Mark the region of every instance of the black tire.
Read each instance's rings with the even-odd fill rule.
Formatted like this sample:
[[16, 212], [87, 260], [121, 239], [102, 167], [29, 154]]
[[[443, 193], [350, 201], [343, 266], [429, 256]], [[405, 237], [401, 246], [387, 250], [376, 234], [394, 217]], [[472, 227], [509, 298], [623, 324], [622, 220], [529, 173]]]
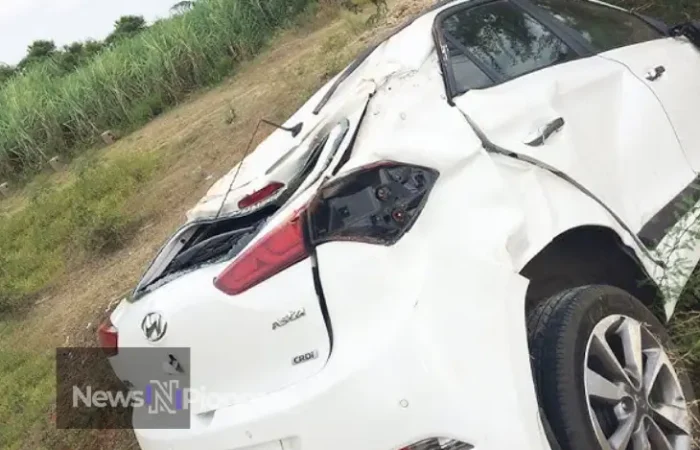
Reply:
[[[587, 344], [594, 327], [603, 319], [611, 315], [625, 315], [641, 322], [666, 346], [670, 343], [667, 333], [657, 318], [638, 300], [628, 293], [618, 288], [609, 286], [584, 286], [562, 292], [542, 302], [528, 316], [528, 334], [533, 374], [540, 405], [562, 450], [594, 450], [599, 448], [589, 417], [584, 384], [584, 363]], [[676, 366], [687, 399], [691, 402], [695, 399], [688, 377], [682, 369]]]

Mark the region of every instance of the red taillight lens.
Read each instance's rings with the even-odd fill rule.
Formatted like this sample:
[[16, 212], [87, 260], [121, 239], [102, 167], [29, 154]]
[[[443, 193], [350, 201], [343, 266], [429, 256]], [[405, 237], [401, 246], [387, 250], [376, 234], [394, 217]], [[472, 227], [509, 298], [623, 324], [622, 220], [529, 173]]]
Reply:
[[310, 256], [309, 249], [326, 242], [343, 240], [386, 245], [393, 245], [411, 228], [418, 218], [439, 175], [437, 171], [423, 167], [392, 162], [381, 162], [360, 169], [324, 186], [309, 205], [294, 215], [290, 220], [271, 231], [237, 258], [213, 283], [218, 289], [230, 295], [237, 295]]
[[289, 220], [271, 231], [237, 258], [214, 282], [215, 286], [220, 290], [230, 295], [237, 295], [299, 262], [308, 257], [309, 253], [306, 247], [303, 230], [304, 225], [303, 212], [298, 212]]
[[243, 209], [252, 206], [261, 202], [267, 199], [277, 193], [281, 189], [285, 186], [283, 183], [276, 182], [272, 182], [260, 190], [256, 191], [240, 200], [238, 204], [239, 208]]
[[101, 348], [108, 357], [116, 356], [118, 353], [118, 331], [111, 322], [108, 317], [98, 328], [98, 340]]

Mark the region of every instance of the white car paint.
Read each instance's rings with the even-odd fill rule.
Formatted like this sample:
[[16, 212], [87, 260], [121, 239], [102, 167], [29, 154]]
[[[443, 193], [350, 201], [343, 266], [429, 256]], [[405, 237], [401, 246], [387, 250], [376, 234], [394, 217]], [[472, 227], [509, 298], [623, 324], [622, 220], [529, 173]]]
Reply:
[[[250, 168], [255, 166], [261, 175], [257, 180], [238, 182], [237, 166], [214, 184], [202, 200], [187, 213], [187, 221], [164, 246], [149, 267], [136, 289], [149, 284], [163, 272], [167, 265], [180, 251], [200, 225], [216, 221], [218, 218], [235, 217], [243, 214], [238, 205], [238, 201], [246, 195], [265, 186], [272, 181], [290, 181], [299, 169], [298, 158], [291, 158], [272, 173], [267, 173], [268, 166], [259, 162], [250, 162], [246, 159], [243, 163]], [[339, 104], [335, 103], [336, 109], [326, 113], [324, 122], [319, 120], [315, 129], [318, 133], [323, 129], [330, 128], [330, 136], [319, 158], [319, 164], [298, 187], [298, 192], [303, 192], [309, 188], [310, 181], [320, 177], [319, 168], [327, 169], [324, 163], [331, 158], [327, 163], [333, 166], [337, 165], [339, 159], [351, 144], [349, 137], [354, 135], [359, 126], [363, 112], [370, 96], [375, 90], [374, 83], [363, 82], [355, 87], [349, 101]], [[314, 141], [315, 133], [308, 133], [299, 138], [300, 142], [295, 144], [288, 139], [282, 148], [282, 154], [287, 154], [289, 145], [295, 145], [302, 155], [308, 154], [308, 148]], [[276, 160], [272, 152], [267, 151], [267, 163], [274, 164]], [[293, 118], [310, 110], [308, 103]], [[343, 128], [348, 125], [342, 137], [334, 128]], [[275, 133], [269, 137], [282, 140], [285, 137]], [[309, 103], [317, 102], [319, 95], [310, 98]], [[256, 205], [249, 210], [259, 210], [261, 205]], [[258, 155], [258, 148], [251, 156]], [[260, 145], [266, 145], [267, 140]]]
[[[609, 51], [601, 56], [624, 64], [654, 93], [663, 104], [680, 142], [684, 149], [692, 167], [696, 172], [700, 171], [700, 127], [697, 126], [695, 105], [700, 104], [700, 78], [697, 74], [700, 69], [700, 50], [685, 38], [668, 38], [638, 44]], [[660, 77], [652, 81], [646, 77], [658, 67], [663, 67], [665, 71]]]
[[[471, 91], [448, 105], [431, 29], [436, 16], [446, 5], [423, 16], [399, 34], [382, 44], [340, 87], [321, 116], [311, 113], [332, 81], [285, 123], [289, 127], [303, 120], [307, 130], [319, 130], [349, 117], [353, 133], [359, 127], [351, 158], [334, 175], [339, 153], [317, 181], [295, 197], [272, 218], [253, 243], [304, 205], [323, 181], [341, 178], [355, 169], [386, 159], [438, 169], [441, 175], [416, 225], [395, 245], [388, 247], [350, 242], [330, 242], [316, 247], [316, 255], [237, 296], [228, 296], [213, 288], [212, 281], [230, 262], [220, 262], [187, 274], [131, 303], [124, 301], [110, 317], [120, 334], [120, 347], [183, 346], [192, 349], [192, 385], [235, 395], [240, 400], [213, 410], [193, 406], [190, 430], [135, 430], [142, 449], [273, 450], [395, 450], [429, 437], [443, 436], [467, 442], [480, 450], [550, 450], [540, 418], [531, 373], [523, 311], [528, 281], [518, 272], [557, 235], [580, 226], [599, 225], [614, 230], [662, 286], [670, 278], [658, 261], [674, 246], [663, 240], [658, 249], [647, 249], [635, 234], [650, 217], [695, 177], [669, 122], [656, 98], [627, 67], [600, 56], [552, 67], [482, 91]], [[261, 174], [285, 152], [313, 137], [310, 131], [295, 139], [278, 130], [245, 160], [232, 188], [233, 169], [189, 215], [190, 224], [236, 213], [238, 198], [270, 181]], [[522, 143], [545, 122], [561, 115], [567, 120], [564, 130], [536, 149]], [[167, 336], [156, 344], [149, 343], [141, 330], [141, 320], [155, 310], [169, 320]], [[314, 287], [312, 271], [317, 268], [334, 334], [331, 346]], [[488, 151], [467, 118], [494, 144], [533, 159], [535, 163]], [[167, 245], [144, 278], [154, 277], [177, 249], [178, 236]], [[279, 330], [269, 328], [281, 316], [304, 307], [307, 316]], [[290, 365], [292, 357], [316, 349], [321, 357], [300, 366]], [[118, 375], [133, 377], [129, 362], [116, 357], [111, 361]], [[535, 161], [563, 171], [590, 190], [591, 195]], [[669, 289], [667, 313], [672, 314], [676, 294]], [[696, 260], [700, 255], [694, 247], [684, 254]]]
[[298, 172], [314, 142], [314, 137], [320, 134], [324, 127], [331, 126], [356, 109], [361, 102], [374, 90], [374, 82], [358, 82], [345, 89], [345, 94], [350, 101], [342, 102], [334, 101], [318, 115], [313, 114], [312, 110], [337, 77], [333, 77], [328, 84], [308, 100], [284, 125], [290, 127], [302, 122], [304, 125], [299, 135], [295, 137], [283, 130], [276, 130], [256, 148], [254, 152], [234, 167], [211, 187], [207, 193], [187, 214], [188, 223], [240, 215], [245, 212], [238, 207], [238, 202], [244, 197], [266, 186], [271, 182], [275, 181], [288, 184]]
[[[514, 152], [536, 158], [561, 170], [589, 189], [614, 211], [636, 232], [679, 192], [683, 190], [695, 177], [662, 107], [652, 93], [626, 67], [601, 57], [594, 56], [542, 70], [489, 89], [470, 91], [454, 100], [457, 105], [486, 135], [493, 143]], [[526, 145], [546, 124], [558, 118], [565, 119], [565, 126], [538, 148]], [[664, 157], [659, 159], [657, 149], [663, 149]]]

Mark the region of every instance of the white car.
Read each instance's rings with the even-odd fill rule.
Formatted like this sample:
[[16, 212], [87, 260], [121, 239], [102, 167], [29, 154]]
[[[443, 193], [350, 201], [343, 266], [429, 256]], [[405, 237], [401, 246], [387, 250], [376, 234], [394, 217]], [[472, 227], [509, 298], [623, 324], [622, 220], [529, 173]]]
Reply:
[[[546, 450], [688, 450], [691, 446], [692, 388], [669, 354], [663, 323], [673, 314], [678, 297], [700, 257], [700, 247], [693, 242], [678, 245], [698, 215], [700, 156], [700, 58], [698, 28], [690, 24], [674, 28], [602, 3], [570, 0], [476, 0], [442, 2], [363, 55], [322, 89], [227, 176], [189, 214], [187, 223], [164, 247], [130, 297], [120, 304], [98, 334], [117, 374], [136, 390], [149, 382], [135, 373], [145, 369], [176, 378], [187, 373], [192, 387], [213, 394], [219, 401], [189, 403], [189, 429], [142, 429], [144, 410], [134, 412], [137, 439], [144, 450]], [[174, 352], [167, 361], [132, 362], [123, 355], [129, 347], [190, 349], [189, 362]]]

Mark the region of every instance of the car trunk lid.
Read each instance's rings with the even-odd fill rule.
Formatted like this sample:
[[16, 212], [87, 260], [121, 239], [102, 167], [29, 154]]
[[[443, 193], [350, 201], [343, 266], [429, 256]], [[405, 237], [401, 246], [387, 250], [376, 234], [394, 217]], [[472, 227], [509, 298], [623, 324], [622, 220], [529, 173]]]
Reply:
[[[228, 266], [228, 262], [211, 265], [186, 274], [150, 293], [137, 302], [115, 311], [111, 320], [119, 331], [120, 354], [113, 359], [113, 365], [120, 378], [127, 380], [140, 390], [153, 379], [161, 380], [168, 376], [165, 356], [134, 366], [133, 362], [118, 360], [129, 355], [122, 349], [135, 347], [190, 349], [189, 363], [183, 362], [183, 372], [188, 375], [197, 400], [189, 407], [194, 414], [201, 414], [237, 403], [242, 403], [289, 386], [313, 375], [324, 367], [330, 352], [330, 338], [316, 292], [312, 259], [306, 259], [238, 295], [230, 296], [215, 288], [213, 281]], [[160, 339], [153, 343], [145, 324], [150, 314], [157, 314], [165, 331]], [[173, 350], [173, 354], [180, 360], [179, 350]]]
[[[261, 214], [258, 221], [249, 219], [250, 236], [232, 250], [237, 256], [195, 266], [162, 278], [163, 271], [182, 254], [182, 242], [192, 238], [197, 232], [186, 227], [167, 244], [138, 287], [136, 301], [123, 304], [112, 316], [112, 322], [119, 331], [119, 347], [189, 348], [191, 362], [183, 367], [190, 378], [192, 388], [209, 393], [190, 406], [193, 414], [202, 414], [236, 403], [240, 403], [284, 388], [316, 374], [324, 367], [330, 353], [331, 339], [317, 293], [313, 257], [308, 257], [236, 295], [228, 295], [215, 287], [214, 282], [230, 265], [309, 203], [330, 172], [346, 160], [369, 98], [354, 102], [354, 108], [346, 111], [329, 133], [328, 141], [318, 163], [283, 207], [269, 215]], [[166, 361], [157, 360], [135, 367], [120, 354], [111, 360], [116, 373], [139, 389], [148, 383], [154, 373], [163, 378]], [[157, 342], [150, 341], [144, 324], [148, 316], [155, 313], [166, 323], [167, 330]], [[237, 228], [242, 218], [234, 219]]]

